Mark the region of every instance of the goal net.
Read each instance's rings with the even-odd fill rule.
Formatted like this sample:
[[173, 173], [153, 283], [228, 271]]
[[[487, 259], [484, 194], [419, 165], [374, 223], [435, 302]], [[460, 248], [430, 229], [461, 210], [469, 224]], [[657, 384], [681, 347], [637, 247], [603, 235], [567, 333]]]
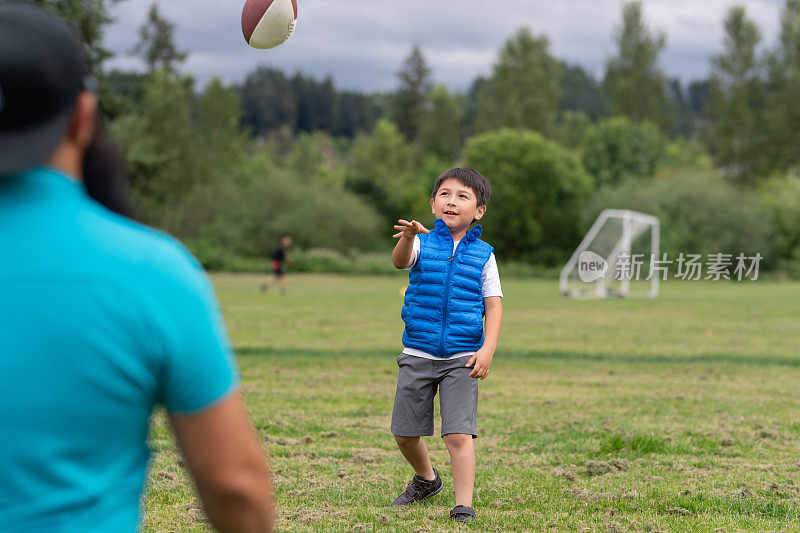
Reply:
[[561, 271], [559, 283], [561, 293], [566, 296], [579, 297], [616, 297], [639, 296], [656, 297], [658, 293], [660, 273], [654, 267], [659, 258], [659, 221], [657, 217], [629, 210], [606, 209], [600, 215]]

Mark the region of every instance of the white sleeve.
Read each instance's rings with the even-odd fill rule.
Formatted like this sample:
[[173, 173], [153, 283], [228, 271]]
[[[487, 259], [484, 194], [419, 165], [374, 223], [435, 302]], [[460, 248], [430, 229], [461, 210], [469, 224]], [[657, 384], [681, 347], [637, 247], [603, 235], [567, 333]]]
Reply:
[[418, 235], [415, 235], [412, 248], [411, 261], [410, 265], [403, 270], [410, 270], [417, 263], [420, 254], [421, 242]]
[[481, 287], [482, 297], [484, 298], [496, 296], [503, 297], [498, 270], [494, 253], [492, 253], [489, 259], [484, 266], [481, 277]]

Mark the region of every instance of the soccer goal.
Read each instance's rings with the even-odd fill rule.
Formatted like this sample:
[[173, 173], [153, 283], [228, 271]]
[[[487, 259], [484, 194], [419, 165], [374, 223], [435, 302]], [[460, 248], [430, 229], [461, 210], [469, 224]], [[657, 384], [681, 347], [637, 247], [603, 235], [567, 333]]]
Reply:
[[579, 297], [623, 297], [634, 296], [657, 297], [659, 288], [659, 279], [662, 273], [655, 263], [659, 260], [659, 243], [660, 233], [659, 218], [630, 210], [606, 209], [599, 216], [561, 271], [559, 283], [561, 293], [566, 296]]

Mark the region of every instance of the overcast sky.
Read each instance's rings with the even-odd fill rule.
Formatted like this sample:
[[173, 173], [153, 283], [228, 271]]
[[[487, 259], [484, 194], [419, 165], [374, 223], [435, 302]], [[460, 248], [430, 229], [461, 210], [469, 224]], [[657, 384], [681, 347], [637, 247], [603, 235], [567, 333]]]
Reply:
[[[193, 73], [201, 85], [215, 75], [229, 82], [238, 82], [259, 65], [273, 66], [292, 72], [297, 70], [319, 77], [331, 74], [338, 89], [391, 90], [396, 86], [395, 74], [413, 44], [419, 44], [437, 82], [462, 91], [479, 75], [489, 75], [504, 40], [523, 24], [529, 26], [535, 34], [546, 34], [551, 43], [551, 51], [557, 58], [581, 65], [594, 74], [601, 74], [605, 60], [616, 52], [611, 35], [620, 22], [623, 0], [496, 0], [492, 2], [472, 0], [298, 0], [298, 24], [291, 40], [272, 50], [254, 50], [245, 43], [241, 31], [241, 12], [244, 0], [158, 0], [161, 14], [176, 25], [176, 43], [190, 54], [182, 70]], [[644, 11], [650, 25], [667, 34], [667, 45], [661, 56], [661, 66], [668, 74], [686, 81], [707, 76], [710, 57], [721, 50], [723, 19], [728, 8], [737, 3], [745, 5], [749, 16], [759, 25], [764, 42], [772, 46], [777, 38], [782, 0], [644, 0]], [[124, 55], [137, 42], [137, 30], [143, 23], [152, 0], [123, 0], [111, 10], [117, 21], [106, 30], [106, 45], [119, 55], [106, 66], [142, 70], [142, 61]]]

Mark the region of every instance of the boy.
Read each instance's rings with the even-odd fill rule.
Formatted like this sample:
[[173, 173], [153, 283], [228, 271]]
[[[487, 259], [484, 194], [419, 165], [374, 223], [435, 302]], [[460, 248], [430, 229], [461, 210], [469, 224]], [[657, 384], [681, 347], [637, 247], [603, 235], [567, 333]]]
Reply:
[[261, 292], [265, 292], [272, 284], [279, 283], [280, 292], [285, 295], [286, 291], [286, 287], [284, 267], [284, 262], [292, 263], [292, 261], [288, 256], [288, 250], [292, 243], [292, 238], [288, 235], [284, 235], [281, 239], [278, 246], [271, 253], [273, 276], [261, 285]]
[[477, 438], [477, 402], [478, 380], [487, 376], [498, 340], [502, 321], [501, 290], [495, 258], [491, 246], [479, 239], [482, 227], [476, 226], [468, 231], [470, 224], [484, 216], [490, 192], [487, 180], [474, 169], [453, 168], [440, 175], [435, 183], [430, 204], [435, 218], [435, 229], [430, 231], [416, 221], [399, 220], [394, 238], [400, 238], [392, 254], [393, 264], [399, 269], [411, 269], [402, 314], [405, 324], [403, 353], [397, 358], [399, 373], [391, 427], [400, 451], [415, 470], [415, 475], [405, 491], [392, 502], [393, 506], [407, 505], [427, 498], [441, 491], [443, 484], [438, 471], [432, 467], [426, 447], [420, 436], [433, 434], [433, 398], [439, 388], [443, 439], [450, 455], [456, 503], [449, 516], [458, 521], [471, 521], [476, 518], [472, 503], [475, 463], [473, 438]]

